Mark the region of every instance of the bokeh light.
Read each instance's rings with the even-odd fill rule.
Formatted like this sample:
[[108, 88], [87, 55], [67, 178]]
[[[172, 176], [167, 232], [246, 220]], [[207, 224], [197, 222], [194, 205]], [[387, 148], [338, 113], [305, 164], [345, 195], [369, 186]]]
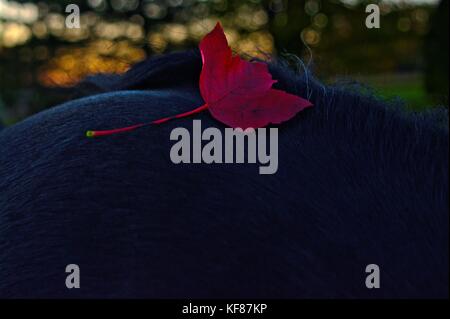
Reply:
[[[87, 76], [99, 73], [122, 73], [135, 63], [156, 54], [196, 47], [200, 39], [219, 21], [223, 24], [227, 38], [233, 51], [244, 56], [265, 59], [286, 53], [293, 53], [313, 63], [316, 74], [324, 80], [350, 74], [368, 76], [383, 74], [394, 76], [399, 73], [410, 72], [412, 78], [421, 78], [425, 64], [421, 49], [430, 27], [438, 0], [389, 0], [379, 1], [383, 21], [381, 29], [369, 31], [364, 25], [366, 15], [362, 1], [354, 0], [331, 1], [317, 0], [113, 0], [60, 1], [40, 0], [35, 2], [0, 0], [0, 104], [7, 104], [12, 118], [16, 119], [24, 114], [35, 112], [40, 104], [45, 108], [48, 94], [38, 94], [47, 88], [66, 87], [74, 85]], [[65, 6], [71, 2], [80, 6], [80, 28], [70, 29], [65, 26], [66, 15]], [[31, 90], [36, 98], [25, 100], [23, 90]], [[27, 104], [31, 105], [29, 111], [23, 112]]]

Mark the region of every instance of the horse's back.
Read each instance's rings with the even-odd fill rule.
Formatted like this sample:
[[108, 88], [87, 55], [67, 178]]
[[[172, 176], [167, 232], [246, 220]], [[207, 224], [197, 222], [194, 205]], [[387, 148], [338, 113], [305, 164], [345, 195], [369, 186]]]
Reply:
[[[157, 80], [147, 77], [125, 88], [72, 101], [38, 114], [2, 131], [0, 137], [0, 295], [7, 297], [294, 297], [446, 297], [448, 291], [448, 130], [432, 126], [427, 118], [403, 116], [373, 98], [316, 85], [279, 68], [272, 70], [282, 89], [304, 96], [309, 93], [314, 106], [278, 128], [278, 171], [271, 175], [259, 175], [258, 164], [174, 164], [170, 157], [170, 132], [177, 127], [183, 127], [192, 133], [192, 118], [181, 119], [119, 135], [90, 139], [85, 137], [86, 130], [122, 127], [188, 111], [203, 103], [194, 84], [187, 85], [199, 75], [173, 76], [187, 81], [171, 87], [169, 78], [165, 86], [143, 91], [138, 85], [156, 86]], [[65, 266], [76, 263], [81, 269], [81, 289], [66, 289]], [[376, 263], [381, 269], [381, 289], [367, 289], [365, 267]], [[215, 127], [223, 132], [225, 127], [205, 112], [194, 116], [204, 128]], [[183, 72], [194, 72], [181, 62]]]

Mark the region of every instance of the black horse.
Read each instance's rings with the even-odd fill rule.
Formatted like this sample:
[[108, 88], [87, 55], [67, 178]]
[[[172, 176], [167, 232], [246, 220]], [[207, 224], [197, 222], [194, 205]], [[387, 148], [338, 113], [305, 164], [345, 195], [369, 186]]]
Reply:
[[[274, 87], [309, 99], [315, 105], [279, 126], [279, 167], [275, 175], [259, 175], [257, 164], [172, 164], [169, 154], [173, 142], [168, 137], [175, 126], [192, 129], [192, 119], [201, 119], [203, 127], [226, 128], [206, 111], [191, 117], [118, 135], [88, 139], [85, 130], [122, 127], [184, 112], [203, 104], [198, 88], [201, 59], [197, 51], [170, 54], [142, 62], [120, 77], [99, 76], [84, 82], [84, 88], [95, 94], [71, 101], [35, 115], [0, 132], [0, 297], [124, 297], [183, 298], [210, 297], [295, 298], [448, 297], [448, 114], [440, 109], [423, 113], [408, 113], [391, 102], [381, 101], [359, 86], [324, 86], [307, 73], [297, 74], [281, 63], [271, 63], [269, 69], [277, 81]], [[77, 264], [80, 269], [80, 288], [68, 289], [65, 285], [67, 264]], [[374, 263], [380, 268], [380, 288], [366, 288], [366, 267]]]

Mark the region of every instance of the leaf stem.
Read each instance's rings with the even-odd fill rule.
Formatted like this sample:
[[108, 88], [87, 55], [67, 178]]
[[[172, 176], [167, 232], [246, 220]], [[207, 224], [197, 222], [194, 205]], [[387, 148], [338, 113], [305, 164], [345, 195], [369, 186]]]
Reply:
[[205, 102], [205, 104], [190, 111], [179, 114], [174, 116], [166, 117], [161, 119], [155, 120], [149, 123], [143, 123], [130, 126], [122, 128], [107, 130], [98, 130], [94, 131], [90, 130], [86, 132], [86, 136], [89, 137], [107, 136], [110, 135], [134, 130], [141, 127], [156, 124], [161, 124], [171, 120], [186, 117], [200, 112], [208, 108], [208, 106]]

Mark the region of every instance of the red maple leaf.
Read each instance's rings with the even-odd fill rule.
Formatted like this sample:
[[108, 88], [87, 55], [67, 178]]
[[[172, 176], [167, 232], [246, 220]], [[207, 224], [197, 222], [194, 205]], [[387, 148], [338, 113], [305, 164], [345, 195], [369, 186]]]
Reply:
[[129, 131], [146, 125], [163, 123], [172, 119], [185, 117], [208, 109], [213, 117], [219, 121], [233, 128], [257, 128], [265, 126], [271, 123], [277, 124], [288, 120], [304, 109], [313, 105], [309, 101], [295, 95], [290, 94], [280, 90], [273, 89], [272, 85], [276, 82], [269, 73], [267, 64], [260, 62], [251, 62], [243, 60], [238, 56], [233, 56], [220, 23], [217, 23], [214, 29], [202, 39], [199, 46], [203, 64], [200, 76], [200, 91], [205, 103], [201, 106], [188, 112], [156, 120], [150, 123], [139, 124], [119, 129], [103, 131], [88, 131], [87, 136], [91, 137], [95, 136], [108, 135], [120, 132]]

